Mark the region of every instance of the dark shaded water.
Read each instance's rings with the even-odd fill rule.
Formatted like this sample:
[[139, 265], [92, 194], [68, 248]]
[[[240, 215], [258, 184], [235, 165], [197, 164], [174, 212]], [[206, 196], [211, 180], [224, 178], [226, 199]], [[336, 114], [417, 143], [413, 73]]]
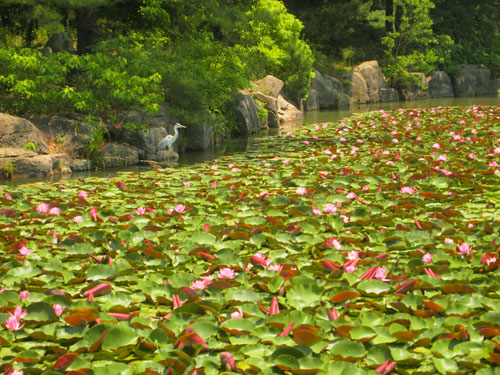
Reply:
[[[441, 106], [466, 106], [475, 104], [490, 105], [500, 105], [500, 97], [486, 96], [488, 97], [456, 98], [440, 98], [421, 100], [378, 103], [360, 105], [356, 105], [348, 110], [341, 110], [310, 112], [305, 113], [303, 122], [291, 124], [283, 129], [271, 129], [269, 132], [252, 137], [244, 137], [231, 139], [215, 149], [181, 154], [179, 164], [175, 167], [188, 167], [193, 164], [215, 159], [224, 155], [229, 155], [237, 153], [241, 153], [258, 147], [258, 139], [264, 136], [278, 136], [283, 132], [287, 132], [292, 128], [318, 123], [338, 121], [353, 114], [378, 110], [389, 110], [401, 108], [427, 108]], [[20, 179], [12, 180], [0, 180], [0, 186], [3, 185], [13, 186], [21, 184], [37, 182], [55, 182], [66, 179], [83, 178], [92, 176], [111, 177], [122, 171], [140, 172], [149, 169], [149, 167], [133, 166], [132, 167], [115, 170], [94, 171], [75, 173], [70, 176], [62, 177]]]

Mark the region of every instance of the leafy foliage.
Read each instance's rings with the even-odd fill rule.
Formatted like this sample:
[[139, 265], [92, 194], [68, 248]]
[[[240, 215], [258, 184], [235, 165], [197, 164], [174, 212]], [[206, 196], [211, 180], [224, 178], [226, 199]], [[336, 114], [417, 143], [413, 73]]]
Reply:
[[121, 174], [111, 179], [93, 178], [1, 188], [0, 233], [0, 370], [20, 369], [27, 373], [57, 372], [137, 374], [229, 373], [366, 374], [399, 372], [493, 374], [499, 362], [500, 315], [498, 301], [499, 253], [498, 188], [500, 148], [500, 107], [477, 106], [465, 108], [436, 108], [363, 114], [335, 124], [321, 124], [280, 137], [259, 140], [259, 150], [181, 169]]

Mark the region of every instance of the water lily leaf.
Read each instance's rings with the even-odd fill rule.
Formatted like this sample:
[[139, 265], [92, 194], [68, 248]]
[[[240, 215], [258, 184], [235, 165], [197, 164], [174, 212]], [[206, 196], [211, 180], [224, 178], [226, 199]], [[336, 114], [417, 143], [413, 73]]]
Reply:
[[303, 283], [305, 284], [295, 285], [290, 289], [286, 292], [286, 303], [291, 306], [299, 310], [299, 311], [305, 308], [310, 308], [315, 306], [319, 304], [321, 299], [322, 289], [318, 286], [314, 284], [310, 283]]
[[232, 335], [247, 334], [251, 333], [255, 328], [255, 324], [248, 319], [244, 319], [240, 318], [238, 319], [231, 319], [224, 322], [220, 325], [220, 329], [225, 331]]
[[446, 375], [447, 374], [454, 374], [456, 373], [458, 369], [458, 363], [451, 359], [441, 358], [434, 358], [436, 357], [432, 358], [434, 364], [439, 373]]
[[226, 299], [231, 302], [249, 302], [256, 303], [260, 301], [261, 299], [260, 295], [250, 290], [244, 289], [234, 288], [230, 288], [232, 289], [229, 289], [226, 295]]
[[355, 299], [361, 295], [360, 293], [354, 290], [344, 290], [337, 292], [331, 299], [331, 301], [337, 303], [341, 303], [347, 300]]
[[43, 302], [36, 302], [29, 305], [27, 309], [28, 314], [25, 319], [30, 321], [45, 322], [53, 321], [57, 319], [57, 315], [56, 315], [52, 306], [47, 303]]
[[350, 337], [351, 339], [356, 340], [363, 342], [366, 342], [371, 340], [376, 337], [377, 334], [376, 334], [375, 330], [370, 327], [364, 326], [357, 326], [359, 327], [355, 327], [349, 331]]
[[386, 282], [380, 280], [374, 279], [364, 280], [359, 283], [356, 287], [359, 291], [363, 293], [363, 295], [370, 296], [379, 296], [387, 294], [391, 289]]
[[128, 325], [128, 323], [120, 322], [109, 329], [104, 338], [101, 346], [103, 350], [108, 351], [113, 351], [128, 346], [132, 346], [136, 343], [139, 336], [135, 330]]
[[118, 272], [115, 267], [107, 265], [98, 264], [88, 268], [87, 273], [87, 280], [91, 281], [100, 280], [108, 280], [118, 275]]
[[331, 354], [339, 360], [344, 361], [353, 362], [361, 359], [366, 356], [366, 351], [364, 346], [361, 342], [348, 339], [340, 339], [334, 343], [331, 349]]

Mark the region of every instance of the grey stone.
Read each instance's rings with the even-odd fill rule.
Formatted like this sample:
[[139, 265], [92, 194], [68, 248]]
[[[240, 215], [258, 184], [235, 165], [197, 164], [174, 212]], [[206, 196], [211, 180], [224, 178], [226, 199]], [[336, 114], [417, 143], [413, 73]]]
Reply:
[[306, 111], [316, 111], [320, 109], [317, 92], [315, 88], [310, 87], [308, 91], [307, 100], [306, 98], [305, 107]]
[[452, 83], [450, 78], [446, 72], [442, 71], [433, 71], [428, 79], [428, 90], [429, 94], [432, 98], [447, 97], [453, 97], [454, 95]]
[[185, 150], [199, 150], [206, 150], [211, 148], [214, 144], [214, 132], [209, 120], [209, 119], [193, 124], [186, 124], [187, 129], [180, 129], [184, 131], [186, 142]]
[[55, 32], [49, 39], [43, 48], [49, 47], [54, 53], [60, 52], [64, 52], [75, 53], [76, 51], [73, 45], [73, 41], [63, 32]]
[[345, 79], [349, 82], [346, 86], [346, 92], [352, 99], [356, 103], [363, 104], [369, 102], [368, 87], [366, 81], [361, 73], [356, 71], [347, 74]]
[[91, 161], [86, 159], [73, 159], [71, 163], [71, 169], [75, 172], [82, 172], [87, 171], [91, 169], [92, 165]]
[[253, 99], [249, 94], [239, 93], [236, 98], [236, 103], [234, 108], [236, 116], [236, 124], [240, 132], [245, 135], [257, 133], [261, 127], [256, 105]]
[[337, 108], [342, 91], [337, 91], [338, 85], [337, 80], [333, 79], [333, 77], [325, 77], [318, 71], [314, 69], [315, 76], [311, 82], [310, 89], [313, 89], [316, 93], [317, 102], [320, 109], [324, 109]]
[[491, 79], [489, 85], [489, 94], [491, 95], [495, 95], [500, 96], [500, 79]]
[[410, 100], [425, 99], [430, 98], [426, 77], [424, 73], [410, 73], [417, 79], [420, 84], [411, 84], [406, 88], [402, 90], [402, 94], [405, 100]]
[[399, 94], [397, 90], [394, 88], [381, 88], [379, 93], [379, 97], [381, 102], [398, 101], [400, 100]]
[[134, 148], [130, 146], [120, 144], [112, 143], [104, 145], [100, 153], [100, 156], [106, 168], [112, 168], [125, 167], [137, 164], [139, 160], [138, 151]]
[[25, 119], [5, 114], [0, 114], [0, 145], [3, 147], [19, 147], [24, 148], [28, 142], [32, 142], [36, 147], [35, 151], [40, 154], [47, 154], [49, 150], [47, 139], [44, 133], [31, 122]]
[[274, 98], [278, 98], [279, 95], [282, 94], [282, 90], [284, 86], [284, 82], [281, 80], [271, 75], [267, 75], [267, 76], [255, 82], [254, 81], [255, 91], [259, 91]]
[[278, 112], [278, 116], [280, 124], [291, 122], [295, 122], [302, 121], [303, 117], [303, 113], [292, 104], [287, 101], [281, 94], [278, 98], [278, 106], [281, 108]]
[[455, 96], [472, 96], [485, 95], [490, 92], [490, 70], [483, 66], [477, 65], [460, 65], [461, 72], [452, 76], [452, 80]]
[[[379, 94], [380, 89], [387, 87], [384, 80], [377, 60], [372, 60], [370, 61], [366, 61], [354, 67], [353, 72], [361, 74], [363, 78], [366, 83], [366, 100], [371, 103], [380, 101]], [[365, 96], [363, 93], [362, 97]], [[363, 90], [364, 88], [362, 84]]]

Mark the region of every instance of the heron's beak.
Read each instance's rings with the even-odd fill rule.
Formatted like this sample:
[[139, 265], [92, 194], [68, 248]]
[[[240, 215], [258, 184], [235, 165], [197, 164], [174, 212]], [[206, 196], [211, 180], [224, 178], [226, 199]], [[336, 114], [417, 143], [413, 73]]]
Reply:
[[186, 128], [188, 128], [186, 126], [179, 124], [179, 127]]

